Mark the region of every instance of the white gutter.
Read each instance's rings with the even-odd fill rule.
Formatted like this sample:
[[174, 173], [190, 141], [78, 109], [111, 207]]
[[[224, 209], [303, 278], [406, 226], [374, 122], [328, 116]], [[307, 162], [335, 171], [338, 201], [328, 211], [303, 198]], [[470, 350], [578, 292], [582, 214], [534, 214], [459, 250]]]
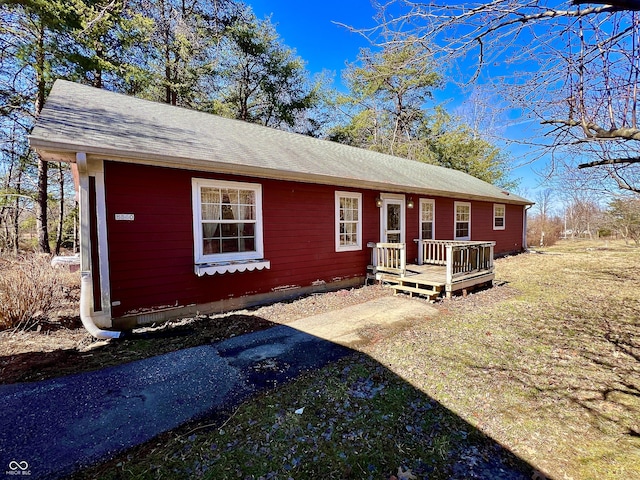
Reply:
[[86, 154], [79, 151], [76, 155], [76, 162], [78, 167], [79, 181], [80, 224], [81, 226], [81, 280], [80, 303], [80, 317], [83, 325], [88, 332], [94, 337], [98, 339], [114, 339], [122, 337], [122, 332], [105, 330], [98, 327], [94, 319], [95, 313], [92, 308], [93, 302], [93, 280], [92, 269], [97, 267], [92, 265], [90, 256], [91, 248], [90, 228], [89, 195], [89, 181], [87, 165]]

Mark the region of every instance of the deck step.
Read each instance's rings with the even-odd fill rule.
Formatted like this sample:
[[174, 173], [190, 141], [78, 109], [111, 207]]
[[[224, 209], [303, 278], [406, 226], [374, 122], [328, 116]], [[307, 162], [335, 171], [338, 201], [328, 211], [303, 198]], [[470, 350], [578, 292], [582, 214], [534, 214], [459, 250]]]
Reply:
[[402, 283], [410, 283], [423, 285], [431, 287], [435, 290], [441, 289], [445, 285], [441, 282], [428, 280], [409, 275], [409, 276], [400, 277], [399, 280]]
[[495, 277], [493, 269], [479, 272], [470, 272], [464, 275], [456, 275], [450, 285], [446, 283], [446, 274], [444, 266], [407, 265], [404, 273], [384, 271], [370, 266], [366, 280], [387, 285], [397, 293], [404, 292], [414, 295], [422, 295], [433, 300], [441, 295], [449, 297], [455, 292], [465, 293], [469, 290], [482, 285], [491, 283]]
[[445, 285], [439, 282], [435, 281], [426, 280], [413, 278], [403, 278], [405, 277], [399, 279], [399, 284], [407, 286], [414, 286], [421, 289], [426, 290], [431, 290], [435, 293], [439, 293], [444, 289]]
[[398, 285], [391, 285], [391, 288], [395, 290], [396, 295], [399, 291], [406, 292], [412, 294], [417, 294], [429, 297], [430, 300], [433, 300], [439, 296], [441, 292], [437, 292], [409, 286], [400, 284]]

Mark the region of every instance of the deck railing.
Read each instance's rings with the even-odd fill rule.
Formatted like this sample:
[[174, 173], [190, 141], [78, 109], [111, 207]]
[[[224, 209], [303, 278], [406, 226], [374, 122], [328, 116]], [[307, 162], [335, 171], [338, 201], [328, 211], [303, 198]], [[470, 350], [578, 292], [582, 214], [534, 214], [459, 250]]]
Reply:
[[451, 284], [456, 277], [478, 273], [493, 272], [493, 259], [495, 242], [463, 241], [437, 240], [415, 240], [418, 244], [418, 264], [446, 265], [446, 284]]
[[372, 265], [375, 272], [382, 272], [400, 275], [404, 275], [406, 271], [406, 251], [404, 243], [375, 243], [371, 242], [366, 245], [372, 249]]
[[[444, 266], [446, 273], [446, 289], [449, 295], [454, 282], [467, 281], [467, 277], [474, 278], [478, 275], [492, 274], [494, 269], [493, 259], [495, 242], [440, 240], [415, 240], [418, 245], [418, 265], [426, 264]], [[402, 243], [375, 243], [371, 242], [366, 245], [372, 249], [372, 260], [371, 267], [375, 273], [387, 273], [404, 277], [407, 271], [406, 256], [406, 245]]]

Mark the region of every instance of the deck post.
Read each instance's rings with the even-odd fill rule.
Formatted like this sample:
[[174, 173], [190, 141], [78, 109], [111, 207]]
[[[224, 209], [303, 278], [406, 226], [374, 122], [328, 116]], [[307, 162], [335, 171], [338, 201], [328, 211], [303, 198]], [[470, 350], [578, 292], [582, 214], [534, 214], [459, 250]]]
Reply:
[[423, 265], [424, 256], [424, 243], [422, 239], [418, 239], [417, 241], [418, 247], [418, 265]]
[[372, 266], [375, 268], [378, 264], [378, 257], [377, 252], [378, 254], [378, 250], [379, 249], [375, 248], [375, 244], [369, 244], [370, 247], [372, 247]]
[[383, 272], [404, 276], [406, 269], [406, 255], [405, 244], [397, 243], [378, 243], [370, 242], [366, 245], [372, 249], [372, 267], [377, 279], [381, 278], [377, 275]]
[[490, 248], [489, 265], [489, 269], [492, 273], [493, 272], [494, 264], [494, 250], [495, 242], [491, 242], [493, 243], [490, 243]]
[[451, 288], [453, 280], [453, 244], [447, 244], [446, 247], [446, 280], [445, 278], [446, 283], [445, 287], [447, 299], [451, 297]]

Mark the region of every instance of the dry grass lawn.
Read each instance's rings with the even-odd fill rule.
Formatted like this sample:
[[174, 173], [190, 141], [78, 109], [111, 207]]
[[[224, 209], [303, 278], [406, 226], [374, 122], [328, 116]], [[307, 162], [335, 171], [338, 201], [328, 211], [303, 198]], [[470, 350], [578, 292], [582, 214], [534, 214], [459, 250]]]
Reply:
[[551, 477], [557, 479], [623, 479], [640, 478], [640, 272], [640, 249], [612, 243], [566, 242], [543, 252], [502, 259], [497, 262], [497, 281], [505, 283], [497, 288], [510, 293], [498, 301], [483, 301], [483, 294], [443, 302], [443, 316], [418, 328], [406, 331], [370, 352], [372, 356], [402, 377]]
[[[523, 478], [518, 469], [507, 472], [500, 469], [509, 450], [538, 470], [537, 478], [619, 480], [640, 479], [640, 249], [613, 242], [567, 242], [541, 252], [496, 260], [497, 287], [479, 293], [436, 303], [441, 315], [399, 331], [372, 334], [372, 342], [345, 363], [317, 371], [246, 402], [221, 424], [191, 425], [166, 434], [133, 452], [125, 452], [106, 464], [79, 474], [77, 478], [177, 478], [189, 478], [197, 473], [205, 478], [351, 478], [392, 478], [400, 465], [411, 469], [420, 478]], [[343, 291], [221, 316], [192, 319], [125, 341], [96, 345], [87, 351], [77, 342], [87, 334], [63, 329], [42, 334], [23, 332], [0, 334], [0, 381], [28, 381], [96, 368], [213, 341], [307, 315], [359, 303], [390, 293], [375, 286], [349, 292]], [[292, 412], [306, 405], [305, 417]], [[487, 440], [483, 433], [503, 446], [504, 450]]]

